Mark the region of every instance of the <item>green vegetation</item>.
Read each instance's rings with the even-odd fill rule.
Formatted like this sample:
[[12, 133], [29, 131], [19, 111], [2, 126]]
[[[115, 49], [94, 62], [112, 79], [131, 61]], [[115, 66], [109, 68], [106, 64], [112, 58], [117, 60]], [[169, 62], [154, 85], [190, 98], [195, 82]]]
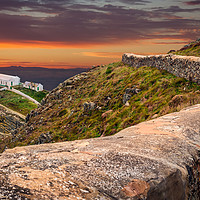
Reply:
[[187, 56], [195, 56], [200, 57], [200, 42], [195, 41], [195, 42], [190, 43], [188, 47], [182, 48], [182, 49], [175, 52], [172, 54]]
[[17, 94], [10, 91], [0, 91], [0, 104], [1, 104], [13, 110], [25, 115], [29, 113], [32, 110], [38, 107], [37, 106], [37, 105], [25, 98]]
[[18, 90], [31, 97], [39, 102], [41, 102], [41, 101], [48, 93], [48, 92], [44, 90], [42, 91], [37, 92], [37, 91], [26, 88], [24, 88], [20, 86], [15, 86], [14, 88]]
[[[183, 108], [200, 102], [200, 87], [196, 84], [177, 77], [165, 71], [150, 67], [146, 67], [136, 68], [128, 66], [124, 66], [121, 62], [117, 62], [104, 67], [103, 66], [89, 71], [87, 80], [76, 81], [75, 88], [70, 90], [65, 87], [61, 88], [62, 92], [62, 96], [58, 101], [57, 99], [51, 100], [51, 103], [46, 105], [45, 111], [37, 111], [41, 113], [33, 118], [28, 122], [28, 127], [32, 126], [33, 128], [28, 136], [23, 129], [19, 132], [21, 140], [16, 142], [10, 146], [33, 144], [36, 143], [40, 134], [49, 131], [52, 133], [52, 139], [54, 142], [112, 135], [127, 127], [137, 124], [143, 121], [151, 119], [171, 112], [178, 111]], [[123, 105], [123, 98], [126, 88], [131, 88], [133, 87], [141, 89], [141, 92], [132, 96], [129, 102], [129, 106]], [[99, 109], [92, 111], [84, 111], [83, 104], [86, 102], [95, 102]], [[72, 98], [70, 101], [70, 95]]]
[[106, 74], [110, 74], [112, 71], [112, 66], [108, 65], [110, 66], [107, 67]]
[[189, 56], [195, 56], [200, 57], [200, 46], [195, 46], [197, 47], [192, 47], [184, 50], [175, 52], [176, 55], [183, 55], [186, 56], [184, 55]]

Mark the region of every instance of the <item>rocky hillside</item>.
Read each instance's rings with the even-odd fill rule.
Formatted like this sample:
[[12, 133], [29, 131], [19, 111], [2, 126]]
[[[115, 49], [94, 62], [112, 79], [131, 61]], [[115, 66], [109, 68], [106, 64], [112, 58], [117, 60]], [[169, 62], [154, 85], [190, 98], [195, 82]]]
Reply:
[[[13, 111], [7, 108], [2, 105], [0, 105], [0, 143], [1, 143], [7, 138], [13, 136], [10, 134], [15, 134], [15, 130], [24, 124], [24, 122], [25, 116], [24, 116], [21, 114]], [[5, 146], [1, 146], [0, 149], [1, 147], [0, 151], [4, 150]]]
[[52, 91], [43, 99], [42, 104], [38, 109], [32, 111], [27, 117], [27, 124], [18, 131], [10, 140], [9, 147], [13, 147], [17, 145], [22, 145], [39, 144], [49, 142], [56, 142], [65, 141], [95, 137], [99, 137], [112, 135], [127, 127], [137, 124], [143, 121], [152, 119], [171, 112], [178, 111], [183, 108], [200, 102], [200, 87], [196, 84], [177, 77], [163, 70], [159, 70], [155, 68], [149, 67], [133, 68], [120, 62], [104, 66], [99, 66], [92, 69], [89, 72], [80, 74], [65, 81]]
[[127, 128], [114, 136], [60, 143], [20, 147], [6, 150], [0, 157], [0, 199], [12, 199], [14, 200], [25, 199], [50, 200], [48, 199], [87, 200], [114, 200], [118, 199], [131, 200], [200, 200], [200, 194], [200, 104], [187, 109]]
[[184, 47], [177, 51], [173, 51], [173, 50], [168, 53], [172, 53], [177, 55], [196, 56], [200, 57], [200, 38], [198, 39], [197, 40], [190, 43], [184, 46]]

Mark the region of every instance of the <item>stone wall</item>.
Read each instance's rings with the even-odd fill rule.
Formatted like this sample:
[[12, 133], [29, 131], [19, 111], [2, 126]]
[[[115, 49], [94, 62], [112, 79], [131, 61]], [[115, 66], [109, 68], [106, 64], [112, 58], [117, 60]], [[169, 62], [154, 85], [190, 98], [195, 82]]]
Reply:
[[128, 64], [132, 66], [139, 67], [146, 66], [150, 66], [155, 67], [159, 69], [163, 69], [175, 75], [197, 83], [200, 84], [200, 59], [199, 57], [187, 56], [179, 56], [170, 54], [150, 56], [144, 56], [132, 54], [127, 54], [127, 53], [122, 56], [122, 61], [124, 64]]

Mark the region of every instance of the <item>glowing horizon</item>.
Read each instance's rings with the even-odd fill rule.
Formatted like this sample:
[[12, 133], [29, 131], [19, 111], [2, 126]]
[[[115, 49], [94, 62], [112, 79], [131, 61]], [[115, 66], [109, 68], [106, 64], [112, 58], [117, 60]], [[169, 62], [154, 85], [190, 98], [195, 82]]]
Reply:
[[128, 53], [142, 54], [146, 55], [167, 53], [171, 49], [179, 49], [185, 44], [200, 37], [200, 18], [199, 14], [200, 8], [200, 4], [198, 0], [194, 1], [175, 1], [169, 0], [167, 3], [160, 0], [153, 1], [145, 0], [117, 0], [88, 1], [53, 0], [37, 1], [14, 0], [10, 1], [2, 0], [0, 3], [0, 25], [2, 28], [0, 34], [0, 67], [16, 66], [31, 67], [60, 68], [66, 68], [89, 67], [93, 65], [105, 64], [120, 60], [123, 53]]

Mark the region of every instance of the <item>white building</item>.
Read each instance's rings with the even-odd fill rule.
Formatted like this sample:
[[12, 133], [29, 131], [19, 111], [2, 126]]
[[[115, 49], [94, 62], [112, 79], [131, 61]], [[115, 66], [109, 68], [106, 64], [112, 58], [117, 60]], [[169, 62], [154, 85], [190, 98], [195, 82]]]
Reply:
[[20, 83], [20, 78], [18, 76], [14, 76], [2, 74], [0, 74], [0, 85], [3, 86], [7, 86], [11, 88], [12, 86], [19, 85]]
[[43, 85], [39, 83], [35, 83], [27, 81], [23, 84], [23, 87], [37, 91], [43, 91]]

